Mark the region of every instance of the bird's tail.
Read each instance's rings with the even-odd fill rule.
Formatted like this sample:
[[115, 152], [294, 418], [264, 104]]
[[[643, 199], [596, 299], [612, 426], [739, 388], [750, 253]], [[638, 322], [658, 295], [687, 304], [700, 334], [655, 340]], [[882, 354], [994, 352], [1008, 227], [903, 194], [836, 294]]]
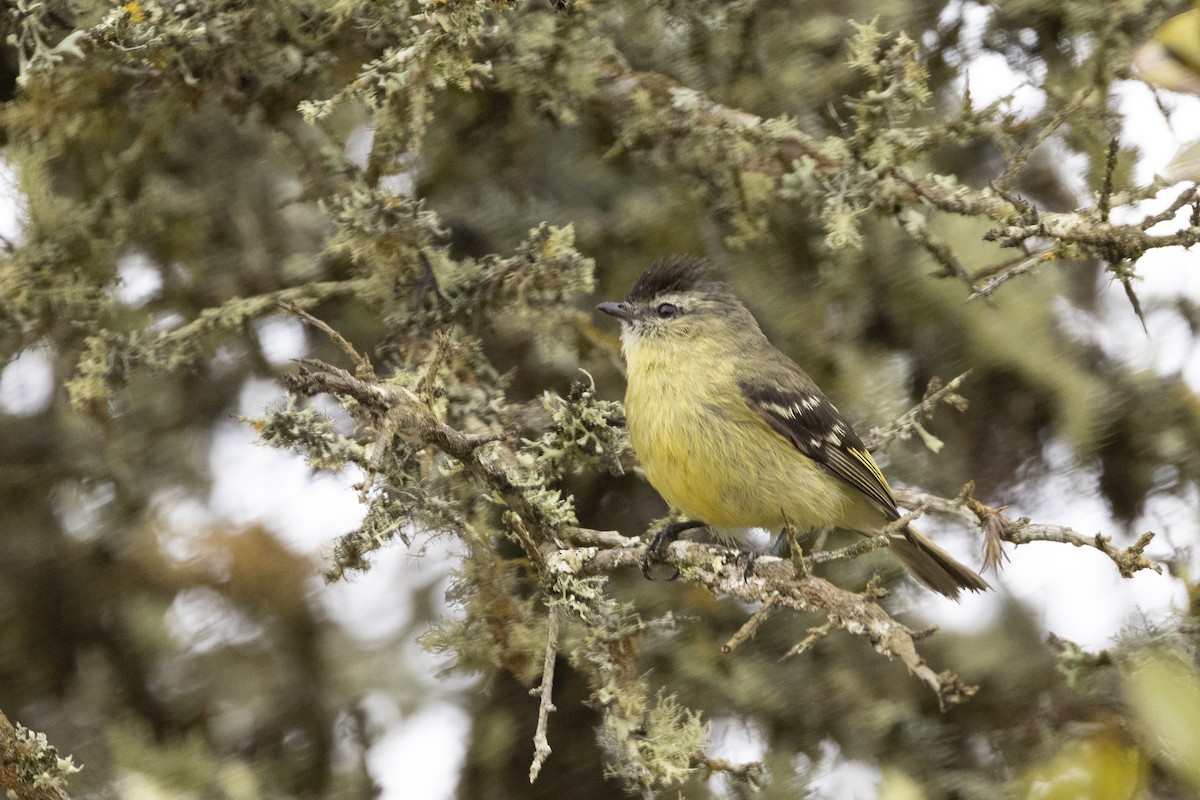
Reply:
[[982, 591], [992, 588], [980, 575], [956, 560], [948, 553], [908, 525], [904, 531], [893, 536], [890, 543], [890, 550], [900, 560], [907, 571], [920, 582], [931, 589], [956, 600], [961, 590]]

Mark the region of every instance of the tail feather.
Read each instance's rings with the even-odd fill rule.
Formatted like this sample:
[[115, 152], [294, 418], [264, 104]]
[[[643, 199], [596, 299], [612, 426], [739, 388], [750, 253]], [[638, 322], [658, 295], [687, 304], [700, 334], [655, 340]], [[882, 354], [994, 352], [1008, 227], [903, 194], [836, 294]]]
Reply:
[[954, 559], [951, 555], [909, 526], [891, 539], [889, 549], [901, 562], [907, 571], [920, 582], [931, 589], [956, 600], [961, 590], [965, 589], [978, 592], [990, 589], [989, 584], [977, 573]]

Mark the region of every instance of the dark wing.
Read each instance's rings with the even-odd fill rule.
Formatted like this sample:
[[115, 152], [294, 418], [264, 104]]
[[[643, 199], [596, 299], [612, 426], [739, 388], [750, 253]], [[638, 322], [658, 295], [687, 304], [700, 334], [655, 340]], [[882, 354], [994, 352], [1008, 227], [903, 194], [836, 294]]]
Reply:
[[815, 386], [805, 386], [801, 380], [784, 387], [754, 385], [747, 381], [739, 381], [739, 386], [748, 405], [802, 453], [815, 461], [833, 475], [860, 492], [886, 516], [892, 519], [899, 517], [895, 499], [885, 478], [856, 433], [827, 398]]

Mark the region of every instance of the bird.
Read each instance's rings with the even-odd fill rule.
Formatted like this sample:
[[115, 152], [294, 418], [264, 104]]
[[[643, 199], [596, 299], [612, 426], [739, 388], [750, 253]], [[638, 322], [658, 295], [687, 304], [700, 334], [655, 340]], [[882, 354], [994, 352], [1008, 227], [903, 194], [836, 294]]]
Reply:
[[[678, 255], [657, 260], [642, 272], [623, 301], [599, 303], [597, 309], [620, 320], [622, 352], [627, 368], [625, 411], [630, 440], [648, 481], [684, 520], [665, 527], [646, 552], [661, 558], [666, 546], [685, 530], [705, 526], [726, 543], [745, 543], [750, 529], [813, 531], [838, 527], [873, 536], [901, 516], [893, 491], [858, 435], [816, 384], [799, 366], [770, 343], [756, 320], [728, 283], [712, 280], [713, 264], [697, 256]], [[916, 580], [940, 594], [956, 599], [962, 590], [985, 591], [991, 586], [978, 574], [908, 525], [889, 533], [889, 550]]]
[[1169, 19], [1155, 31], [1151, 38], [1134, 50], [1132, 61], [1139, 77], [1151, 83], [1172, 91], [1183, 92], [1200, 95], [1200, 3], [1195, 3], [1193, 7]]
[[[1136, 75], [1148, 83], [1176, 92], [1200, 95], [1200, 0], [1196, 1], [1189, 9], [1170, 18], [1155, 31], [1151, 38], [1134, 50], [1132, 60]], [[1190, 139], [1180, 146], [1172, 158], [1162, 169], [1162, 177], [1171, 182], [1200, 180], [1200, 140]]]

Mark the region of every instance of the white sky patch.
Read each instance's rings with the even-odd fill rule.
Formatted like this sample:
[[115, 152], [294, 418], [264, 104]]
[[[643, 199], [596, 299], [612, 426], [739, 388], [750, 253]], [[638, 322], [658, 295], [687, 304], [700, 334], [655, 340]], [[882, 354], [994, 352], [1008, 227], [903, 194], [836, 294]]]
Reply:
[[947, 62], [962, 69], [962, 75], [953, 82], [960, 96], [969, 88], [973, 106], [978, 109], [1003, 98], [1011, 96], [1011, 107], [1022, 118], [1031, 117], [1041, 111], [1045, 104], [1045, 94], [1032, 83], [1030, 78], [1013, 70], [1002, 55], [982, 49], [982, 36], [989, 18], [995, 13], [994, 9], [972, 2], [955, 2], [947, 4], [939, 19], [939, 25], [948, 25], [961, 16], [963, 23], [959, 36], [961, 60], [948, 53]]
[[[367, 643], [389, 641], [411, 621], [413, 614], [413, 602], [414, 574], [419, 568], [398, 539], [393, 545], [385, 547], [372, 556], [370, 569], [364, 573], [354, 575], [316, 591], [331, 619], [338, 623], [357, 639]], [[406, 591], [397, 592], [399, 586], [406, 587]]]
[[[767, 741], [760, 725], [754, 721], [735, 717], [722, 716], [712, 719], [710, 743], [705, 752], [708, 757], [716, 759], [723, 759], [736, 764], [763, 760], [767, 751]], [[735, 796], [730, 787], [730, 778], [723, 774], [715, 774], [709, 780], [709, 784], [720, 796], [731, 797]]]
[[345, 147], [347, 157], [361, 169], [365, 169], [374, 142], [375, 130], [366, 126], [358, 126], [347, 137]]
[[266, 632], [261, 624], [254, 621], [214, 589], [205, 586], [181, 590], [175, 597], [167, 612], [165, 620], [167, 631], [180, 644], [194, 653], [204, 653], [220, 648], [241, 646], [262, 638]]
[[457, 705], [443, 701], [429, 704], [404, 720], [393, 730], [372, 747], [367, 756], [368, 768], [382, 789], [381, 800], [452, 800], [455, 796], [459, 776], [465, 757], [471, 722], [469, 715]]
[[[337, 535], [356, 527], [361, 521], [364, 510], [353, 487], [362, 477], [356, 468], [348, 468], [336, 474], [315, 473], [300, 454], [262, 446], [250, 425], [230, 420], [217, 425], [210, 454], [213, 481], [209, 504], [222, 516], [238, 524], [261, 522], [278, 531], [283, 541], [302, 553], [318, 553]], [[282, 388], [272, 381], [251, 380], [242, 388], [238, 413], [247, 416], [258, 415], [269, 404], [286, 402]]]
[[1156, 99], [1156, 91], [1142, 81], [1128, 80], [1114, 82], [1112, 92], [1116, 107], [1123, 117], [1124, 133], [1128, 140], [1139, 147], [1139, 160], [1133, 173], [1137, 183], [1149, 183], [1155, 175], [1163, 174], [1168, 164], [1182, 145], [1200, 138], [1200, 97], [1161, 90], [1157, 92], [1157, 97], [1168, 111], [1169, 117], [1164, 117]]
[[53, 399], [54, 387], [54, 375], [53, 364], [48, 351], [44, 347], [28, 348], [5, 366], [0, 374], [0, 409], [13, 416], [34, 416], [42, 413], [48, 409]]
[[[348, 158], [361, 168], [365, 169], [374, 143], [375, 130], [367, 126], [359, 126], [347, 138], [345, 149]], [[382, 176], [379, 181], [380, 187], [398, 196], [411, 196], [414, 190], [415, 173], [411, 170], [405, 170], [401, 172]]]
[[163, 282], [161, 274], [150, 259], [141, 253], [132, 253], [121, 258], [118, 270], [118, 280], [114, 288], [114, 295], [118, 301], [136, 309], [161, 296]]
[[845, 757], [836, 743], [831, 740], [825, 740], [820, 743], [821, 754], [815, 765], [810, 766], [811, 774], [808, 786], [816, 800], [878, 800], [882, 773], [875, 766]]
[[0, 203], [0, 237], [18, 244], [22, 239], [23, 228], [28, 220], [22, 205], [24, 198], [18, 187], [18, 178], [16, 170], [8, 160], [0, 154], [0, 195], [3, 199]]
[[254, 329], [264, 356], [273, 366], [280, 366], [307, 355], [309, 349], [307, 333], [302, 322], [292, 316], [272, 315], [255, 321]]
[[185, 323], [184, 317], [180, 314], [176, 312], [167, 312], [155, 317], [148, 327], [152, 331], [159, 333], [164, 333], [179, 327]]

